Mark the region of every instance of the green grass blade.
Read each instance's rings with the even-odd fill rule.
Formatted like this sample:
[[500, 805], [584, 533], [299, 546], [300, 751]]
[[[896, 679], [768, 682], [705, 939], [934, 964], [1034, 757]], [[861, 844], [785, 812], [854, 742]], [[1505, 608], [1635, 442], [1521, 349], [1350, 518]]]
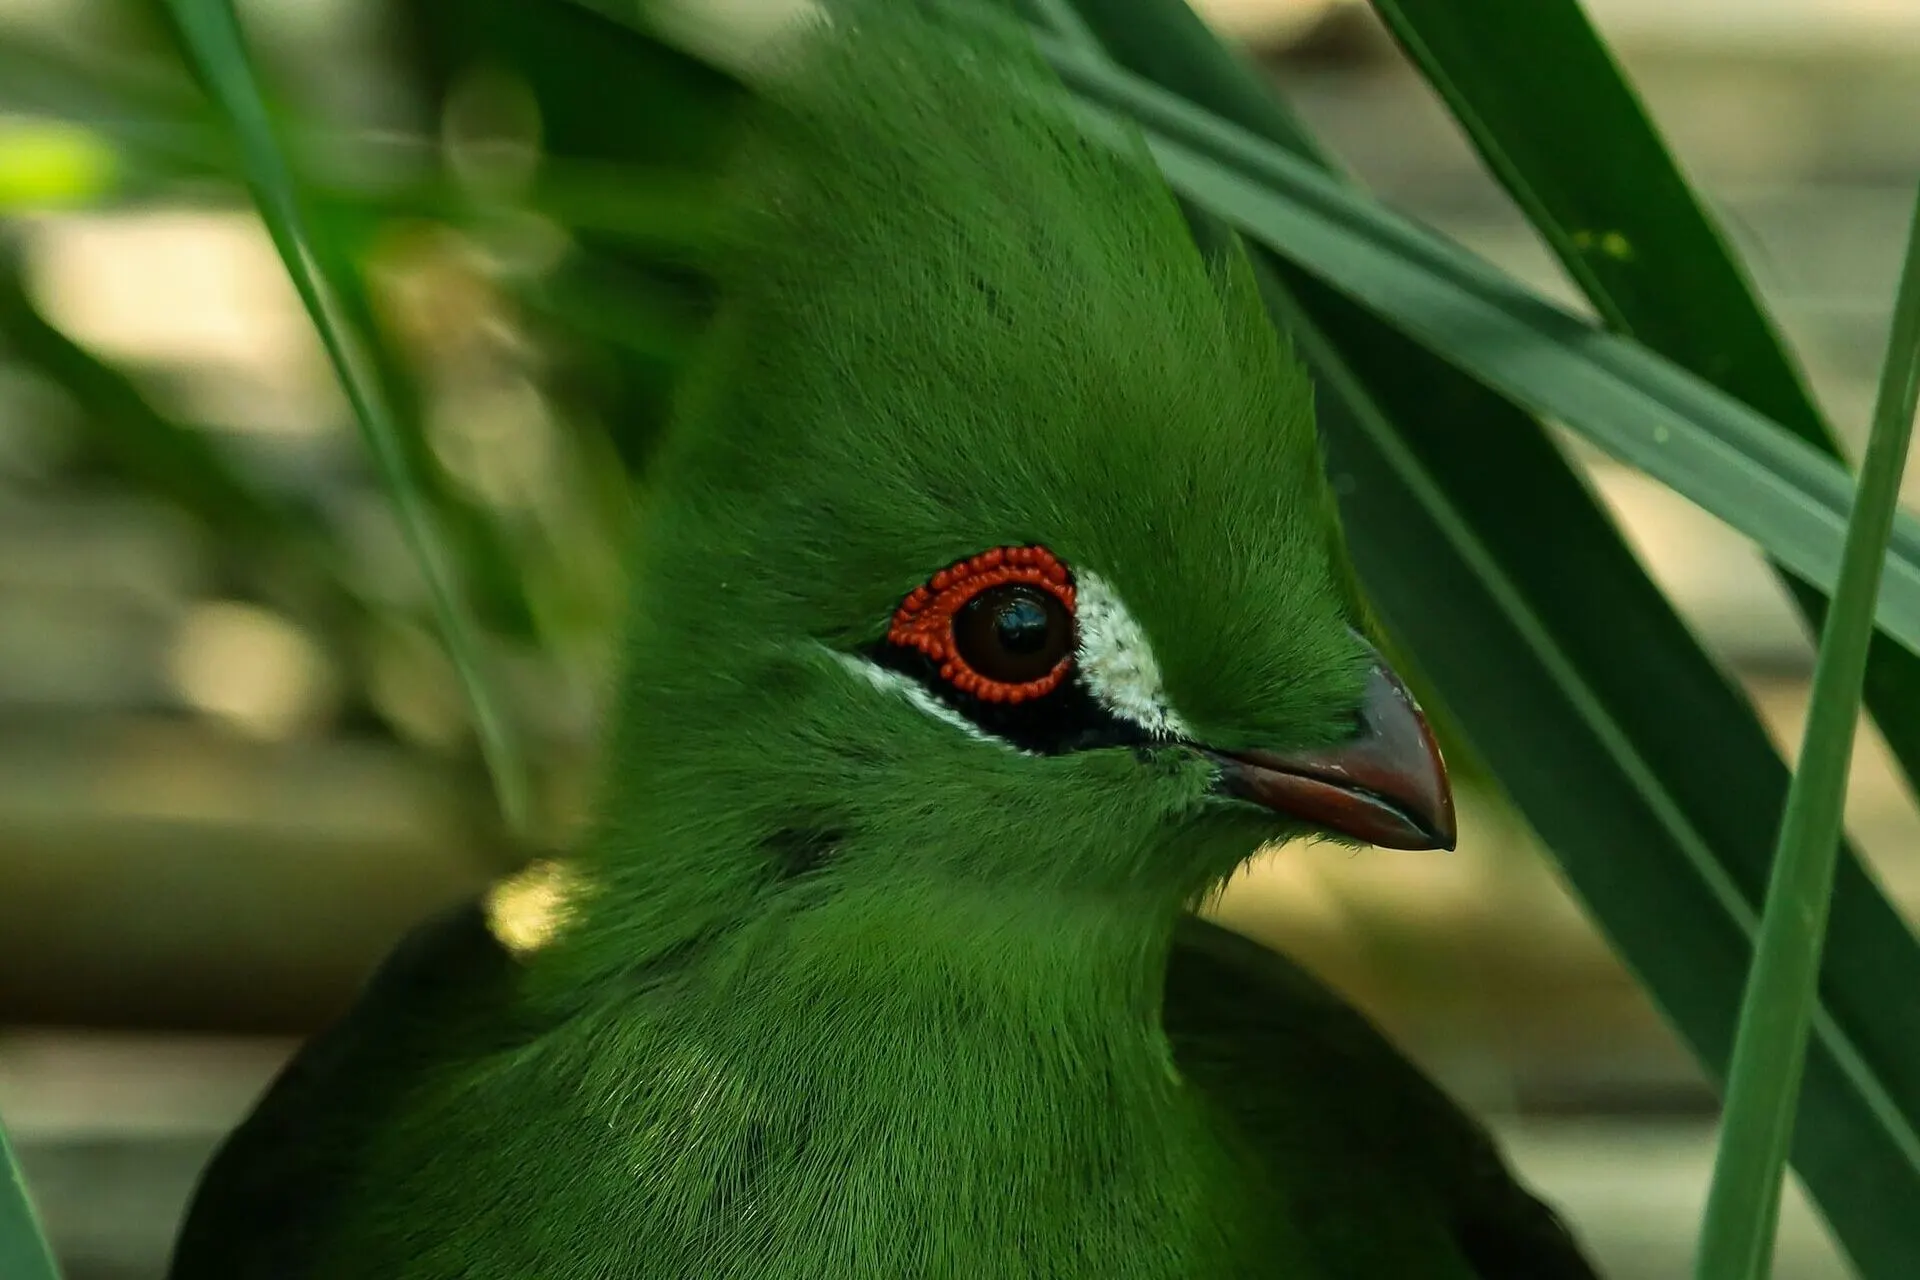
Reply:
[[0, 1275], [9, 1280], [60, 1280], [60, 1274], [7, 1137], [4, 1126], [0, 1124]]
[[1576, 0], [1533, 0], [1517, 7], [1508, 0], [1373, 0], [1374, 7], [1408, 56], [1447, 105], [1483, 159], [1609, 326], [1631, 334], [1693, 372], [1721, 386], [1829, 455], [1840, 452], [1772, 321], [1757, 301], [1750, 281], [1677, 167], [1639, 100]]
[[1729, 1078], [1719, 1148], [1697, 1262], [1698, 1280], [1760, 1280], [1770, 1271], [1781, 1185], [1792, 1133], [1817, 983], [1872, 624], [1872, 612], [1900, 490], [1920, 389], [1920, 208], [1917, 201], [1856, 505], [1850, 520], [1841, 577], [1823, 630], [1798, 768], [1790, 789], [1751, 978], [1743, 1002]]
[[[1842, 451], [1744, 268], [1682, 174], [1633, 89], [1576, 0], [1537, 0], [1517, 7], [1508, 0], [1374, 0], [1374, 6], [1412, 61], [1448, 106], [1477, 150], [1611, 330], [1627, 333], [1773, 419], [1823, 453], [1839, 458]], [[1869, 652], [1865, 700], [1911, 787], [1920, 781], [1920, 658], [1878, 637]], [[1783, 571], [1784, 584], [1815, 635], [1825, 625], [1826, 597], [1803, 580]]]
[[468, 694], [478, 735], [506, 821], [515, 832], [527, 830], [530, 794], [524, 766], [511, 726], [484, 673], [474, 623], [451, 568], [450, 559], [409, 460], [409, 449], [382, 391], [372, 357], [342, 309], [341, 296], [349, 292], [333, 282], [348, 275], [325, 239], [315, 235], [263, 101], [229, 0], [167, 0], [206, 87], [238, 136], [249, 188], [332, 363], [399, 516], [401, 526], [428, 585], [447, 650]]
[[[1095, 104], [1138, 119], [1163, 170], [1181, 195], [1359, 302], [1440, 356], [1524, 407], [1565, 424], [1623, 461], [1652, 475], [1745, 534], [1775, 558], [1825, 587], [1837, 580], [1852, 487], [1846, 469], [1743, 404], [1630, 339], [1608, 334], [1529, 291], [1502, 273], [1342, 184], [1305, 161], [1176, 97], [1051, 38], [1039, 40], [1063, 78]], [[1878, 619], [1885, 632], [1920, 653], [1920, 523], [1902, 514], [1898, 519]]]

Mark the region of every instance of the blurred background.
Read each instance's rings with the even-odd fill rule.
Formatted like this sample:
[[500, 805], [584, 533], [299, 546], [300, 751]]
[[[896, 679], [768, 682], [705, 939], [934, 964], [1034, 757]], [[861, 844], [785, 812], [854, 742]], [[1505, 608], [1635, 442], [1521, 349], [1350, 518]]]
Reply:
[[[0, 1106], [72, 1280], [156, 1278], [196, 1170], [304, 1032], [337, 1013], [401, 930], [567, 834], [591, 773], [632, 473], [643, 468], [660, 395], [700, 300], [670, 274], [636, 268], [626, 247], [659, 232], [672, 198], [621, 202], [585, 160], [526, 200], [540, 156], [656, 163], [674, 148], [638, 85], [556, 37], [531, 36], [483, 0], [255, 0], [240, 7], [334, 229], [367, 266], [362, 306], [386, 337], [393, 390], [537, 780], [531, 841], [507, 840], [413, 562], [305, 316], [152, 9], [137, 0], [0, 0]], [[1469, 777], [1457, 854], [1287, 850], [1265, 856], [1233, 885], [1219, 910], [1235, 926], [1297, 954], [1366, 1007], [1463, 1099], [1493, 1118], [1525, 1173], [1564, 1208], [1617, 1280], [1685, 1277], [1712, 1154], [1712, 1094], [1497, 795]], [[1855, 453], [1864, 440], [1920, 142], [1920, 7], [1906, 0], [1588, 0], [1588, 6], [1747, 261]], [[1212, 0], [1198, 7], [1246, 48], [1367, 186], [1571, 306], [1576, 296], [1362, 5], [1339, 0]], [[1707, 644], [1751, 689], [1787, 751], [1796, 745], [1813, 651], [1781, 592], [1748, 545], [1656, 484], [1582, 452], [1594, 483]], [[1920, 906], [1920, 827], [1868, 729], [1856, 765], [1849, 826], [1899, 903]], [[1846, 1273], [1797, 1196], [1786, 1214], [1777, 1275], [1812, 1280]], [[778, 0], [682, 0], [716, 41], [747, 41]]]

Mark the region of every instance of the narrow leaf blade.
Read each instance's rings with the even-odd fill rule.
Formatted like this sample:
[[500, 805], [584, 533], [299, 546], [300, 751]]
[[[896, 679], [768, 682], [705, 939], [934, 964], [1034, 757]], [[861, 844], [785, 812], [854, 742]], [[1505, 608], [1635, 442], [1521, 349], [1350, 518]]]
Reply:
[[348, 276], [326, 241], [313, 233], [300, 193], [277, 140], [229, 0], [167, 0], [210, 93], [238, 135], [246, 177], [268, 229], [324, 345], [399, 516], [400, 523], [428, 585], [447, 650], [467, 692], [477, 733], [507, 822], [517, 832], [528, 827], [529, 789], [521, 754], [508, 717], [485, 676], [471, 614], [452, 572], [449, 556], [409, 460], [410, 448], [383, 394], [375, 363], [341, 304], [353, 291], [334, 282]]
[[60, 1274], [4, 1128], [0, 1125], [0, 1275], [10, 1280], [60, 1280]]
[[1813, 1012], [1872, 624], [1872, 612], [1900, 490], [1920, 388], [1920, 202], [1916, 202], [1858, 497], [1850, 522], [1842, 574], [1822, 635], [1798, 770], [1790, 789], [1750, 980], [1747, 986], [1729, 1076], [1721, 1135], [1696, 1272], [1700, 1280], [1734, 1277], [1758, 1280], [1769, 1272], [1782, 1183]]

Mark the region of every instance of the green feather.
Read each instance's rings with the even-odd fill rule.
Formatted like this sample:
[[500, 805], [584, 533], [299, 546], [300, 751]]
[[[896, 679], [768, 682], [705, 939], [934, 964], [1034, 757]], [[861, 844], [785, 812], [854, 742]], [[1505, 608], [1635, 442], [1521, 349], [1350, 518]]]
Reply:
[[1512, 1184], [1484, 1136], [1348, 1010], [1282, 961], [1185, 915], [1261, 845], [1312, 831], [1214, 793], [1215, 763], [1166, 736], [1085, 750], [1018, 750], [869, 664], [901, 600], [944, 566], [995, 546], [1044, 544], [1137, 622], [1188, 736], [1221, 749], [1320, 747], [1349, 733], [1369, 668], [1323, 477], [1307, 379], [1270, 327], [1239, 253], [1204, 258], [1142, 149], [1093, 141], [1016, 27], [935, 25], [910, 5], [843, 3], [777, 65], [742, 163], [716, 330], [655, 466], [632, 558], [635, 599], [594, 826], [565, 867], [561, 927], [542, 947], [509, 957], [470, 910], [424, 932], [390, 964], [355, 1015], [306, 1051], [214, 1165], [183, 1234], [173, 1276], [467, 1280], [813, 1277], [1567, 1280], [1589, 1274], [1552, 1216]]

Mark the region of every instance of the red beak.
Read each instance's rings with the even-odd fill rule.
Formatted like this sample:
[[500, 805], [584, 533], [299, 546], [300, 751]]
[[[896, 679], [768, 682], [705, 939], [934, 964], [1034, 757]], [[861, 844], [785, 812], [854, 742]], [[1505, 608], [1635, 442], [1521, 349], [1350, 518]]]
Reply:
[[1206, 750], [1221, 765], [1220, 792], [1257, 803], [1294, 819], [1379, 846], [1400, 849], [1454, 849], [1456, 838], [1455, 812], [1450, 784], [1440, 752], [1426, 720], [1403, 682], [1380, 660], [1372, 668], [1359, 714], [1360, 730], [1354, 738], [1329, 747], [1296, 752]]

